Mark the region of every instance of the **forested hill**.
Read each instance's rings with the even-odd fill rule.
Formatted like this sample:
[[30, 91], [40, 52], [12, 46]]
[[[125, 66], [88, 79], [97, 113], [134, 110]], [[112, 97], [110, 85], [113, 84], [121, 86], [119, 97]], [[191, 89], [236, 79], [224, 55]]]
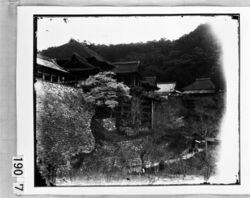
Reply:
[[206, 77], [210, 77], [215, 84], [217, 89], [225, 89], [224, 79], [221, 66], [219, 62], [220, 52], [220, 48], [216, 40], [212, 34], [209, 25], [205, 24], [199, 26], [193, 31], [183, 36], [177, 40], [171, 41], [163, 38], [158, 41], [149, 41], [145, 43], [117, 44], [119, 45], [97, 45], [91, 44], [87, 46], [108, 60], [112, 62], [118, 61], [139, 60], [141, 61], [141, 71], [144, 76], [149, 76], [156, 75], [158, 80], [162, 82], [176, 81], [178, 88], [186, 86], [197, 78]]

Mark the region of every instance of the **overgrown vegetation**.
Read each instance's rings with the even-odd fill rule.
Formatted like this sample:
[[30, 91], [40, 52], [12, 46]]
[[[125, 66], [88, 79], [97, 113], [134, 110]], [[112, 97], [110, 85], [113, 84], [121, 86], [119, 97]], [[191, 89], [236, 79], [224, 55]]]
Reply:
[[37, 163], [37, 167], [43, 178], [45, 178], [47, 186], [55, 184], [55, 180], [58, 175], [70, 175], [71, 168], [70, 161], [71, 163], [71, 158], [80, 153], [89, 153], [94, 149], [95, 141], [90, 128], [90, 121], [94, 113], [93, 109], [87, 106], [83, 96], [83, 91], [61, 85], [45, 82], [38, 81], [35, 83], [36, 95], [36, 139]]
[[[180, 97], [172, 97], [165, 101], [159, 102], [155, 113], [155, 129], [145, 133], [140, 133], [135, 136], [120, 135], [116, 131], [108, 130], [95, 120], [95, 108], [100, 105], [105, 105], [111, 108], [116, 107], [118, 99], [130, 99], [129, 90], [125, 85], [117, 83], [112, 77], [113, 73], [101, 73], [86, 80], [82, 87], [89, 90], [84, 92], [80, 89], [76, 89], [61, 85], [44, 82], [36, 81], [37, 107], [37, 167], [41, 174], [46, 180], [47, 185], [52, 185], [56, 184], [56, 178], [60, 178], [75, 179], [81, 177], [93, 182], [99, 173], [107, 181], [112, 182], [115, 178], [120, 181], [122, 178], [125, 180], [133, 178], [137, 175], [146, 174], [147, 178], [151, 180], [159, 174], [172, 176], [175, 175], [199, 175], [208, 178], [215, 172], [216, 148], [216, 144], [208, 145], [205, 141], [207, 137], [214, 138], [218, 135], [220, 123], [223, 113], [223, 95], [217, 95], [213, 97], [204, 97], [195, 100], [195, 109], [189, 109], [185, 108]], [[187, 160], [181, 160], [182, 156], [192, 151], [192, 140], [195, 138], [204, 142], [199, 146], [202, 150], [202, 152]], [[176, 162], [167, 163], [174, 159]]]
[[[219, 94], [213, 96], [188, 98], [194, 102], [194, 108], [186, 108], [183, 102], [185, 99], [180, 96], [171, 96], [166, 100], [156, 100], [154, 120], [154, 128], [146, 132], [142, 130], [141, 118], [143, 117], [140, 107], [142, 102], [145, 97], [156, 99], [157, 95], [152, 92], [145, 92], [142, 87], [129, 87], [122, 83], [117, 82], [112, 72], [102, 72], [85, 80], [81, 85], [81, 89], [76, 89], [66, 86], [39, 81], [35, 83], [37, 104], [36, 111], [37, 169], [46, 180], [46, 185], [55, 185], [59, 177], [67, 180], [84, 179], [84, 181], [95, 181], [103, 179], [107, 182], [124, 180], [128, 182], [140, 178], [148, 181], [145, 183], [154, 183], [159, 178], [178, 176], [199, 175], [207, 179], [215, 172], [216, 148], [216, 142], [208, 143], [207, 139], [216, 138], [219, 132], [224, 106], [224, 96]], [[207, 25], [201, 25], [197, 29], [175, 41], [171, 41], [164, 39], [142, 43], [112, 45], [111, 46], [88, 44], [90, 48], [104, 56], [107, 60], [114, 61], [141, 60], [141, 73], [145, 76], [157, 75], [159, 81], [176, 81], [179, 89], [188, 84], [198, 77], [211, 77], [217, 89], [225, 89], [224, 81], [219, 62], [220, 50]], [[131, 101], [131, 114], [124, 121], [123, 127], [125, 132], [121, 134], [115, 123], [115, 109], [121, 101]], [[192, 144], [196, 140], [200, 142], [198, 153], [187, 159], [182, 158], [195, 151]]]
[[37, 166], [43, 178], [46, 178], [46, 185], [54, 185], [56, 177], [61, 176], [70, 176], [72, 171], [72, 164], [74, 160], [77, 160], [77, 156], [87, 153], [91, 153], [94, 149], [97, 143], [100, 143], [100, 140], [104, 140], [103, 135], [104, 131], [100, 131], [96, 129], [95, 110], [96, 106], [105, 106], [111, 109], [111, 111], [117, 106], [119, 100], [130, 98], [128, 87], [122, 83], [118, 83], [113, 77], [113, 72], [104, 72], [88, 78], [82, 86], [85, 91], [68, 87], [62, 85], [38, 81], [35, 85], [36, 89], [37, 107], [36, 105], [37, 118], [36, 122], [37, 156]]
[[212, 33], [208, 24], [204, 24], [199, 26], [192, 32], [183, 36], [177, 40], [171, 41], [164, 38], [157, 41], [149, 41], [145, 43], [117, 44], [119, 45], [102, 45], [88, 44], [88, 46], [111, 62], [134, 60], [140, 60], [141, 64], [141, 73], [145, 76], [150, 76], [154, 75], [157, 76], [158, 81], [166, 82], [175, 81], [177, 82], [177, 88], [181, 88], [191, 83], [197, 78], [206, 77], [210, 77], [218, 89], [225, 89], [225, 85], [222, 68], [220, 62], [220, 46]]
[[119, 102], [130, 100], [131, 96], [129, 94], [130, 88], [123, 83], [118, 81], [114, 77], [115, 74], [112, 72], [101, 72], [97, 74], [88, 78], [83, 82], [82, 82], [81, 86], [84, 91], [83, 96], [85, 101], [87, 105], [91, 106], [94, 111], [94, 115], [91, 119], [90, 127], [93, 135], [94, 135], [96, 142], [101, 143], [101, 140], [105, 140], [105, 128], [99, 123], [97, 119], [98, 117], [98, 113], [96, 113], [96, 108], [99, 107], [103, 108], [105, 110], [110, 112], [110, 118], [114, 112], [114, 108], [118, 106]]

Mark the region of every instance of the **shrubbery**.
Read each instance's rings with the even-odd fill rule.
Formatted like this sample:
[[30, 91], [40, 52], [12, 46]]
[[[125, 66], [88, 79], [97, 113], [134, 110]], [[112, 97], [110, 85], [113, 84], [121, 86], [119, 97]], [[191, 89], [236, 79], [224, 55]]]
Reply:
[[[169, 159], [177, 158], [179, 159], [184, 150], [190, 149], [193, 133], [197, 134], [204, 140], [205, 137], [216, 137], [219, 131], [219, 127], [223, 112], [223, 96], [210, 97], [206, 97], [195, 100], [195, 108], [191, 110], [184, 108], [180, 98], [172, 98], [167, 101], [158, 104], [155, 109], [155, 129], [147, 132], [133, 134], [136, 130], [140, 131], [140, 127], [135, 125], [128, 127], [126, 122], [125, 127], [129, 128], [127, 134], [123, 136], [116, 133], [115, 118], [110, 116], [110, 119], [101, 119], [96, 117], [97, 112], [96, 107], [101, 106], [105, 106], [112, 111], [122, 99], [130, 99], [131, 90], [122, 83], [118, 83], [113, 78], [113, 74], [109, 72], [105, 72], [88, 78], [82, 85], [83, 90], [52, 83], [44, 82], [39, 81], [35, 83], [36, 97], [36, 141], [37, 168], [48, 185], [55, 184], [55, 179], [59, 177], [75, 177], [79, 174], [82, 178], [89, 179], [94, 179], [98, 174], [106, 177], [112, 179], [114, 175], [121, 177], [128, 175], [134, 169], [141, 171], [149, 164], [159, 163]], [[181, 174], [185, 175], [192, 174], [201, 174], [208, 178], [215, 171], [215, 147], [206, 147], [203, 152], [192, 159], [186, 160], [181, 160], [177, 163], [165, 166], [164, 172], [168, 174]], [[131, 120], [140, 118], [140, 115], [131, 116]], [[131, 101], [137, 103], [138, 101]]]
[[36, 147], [37, 155], [37, 166], [42, 176], [47, 180], [47, 185], [50, 183], [55, 183], [55, 179], [57, 175], [68, 176], [71, 168], [70, 166], [71, 158], [80, 153], [89, 153], [94, 149], [95, 141], [90, 129], [90, 121], [94, 112], [89, 106], [85, 105], [83, 93], [80, 89], [76, 89], [57, 84], [54, 84], [46, 82], [37, 81], [35, 84], [36, 94], [36, 133], [37, 149]]
[[[72, 163], [74, 163], [76, 156], [93, 151], [96, 145], [96, 142], [100, 142], [99, 138], [105, 136], [96, 130], [93, 124], [97, 121], [95, 115], [97, 106], [106, 106], [107, 108], [114, 109], [118, 104], [119, 100], [130, 98], [128, 87], [122, 83], [118, 83], [113, 77], [115, 73], [109, 72], [104, 72], [90, 77], [81, 85], [83, 89], [76, 89], [62, 85], [39, 81], [35, 82], [36, 98], [36, 140], [37, 146], [36, 150], [37, 160], [37, 167], [42, 176], [46, 181], [47, 185], [55, 184], [55, 180], [58, 176], [65, 177], [70, 177], [72, 172]], [[104, 125], [110, 129], [111, 126]]]

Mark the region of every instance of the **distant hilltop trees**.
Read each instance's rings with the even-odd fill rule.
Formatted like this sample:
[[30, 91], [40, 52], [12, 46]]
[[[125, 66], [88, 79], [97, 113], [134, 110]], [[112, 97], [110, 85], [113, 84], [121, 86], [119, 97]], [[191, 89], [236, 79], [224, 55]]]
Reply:
[[140, 60], [141, 64], [141, 72], [143, 76], [157, 76], [158, 81], [165, 82], [176, 81], [178, 90], [179, 89], [186, 86], [195, 81], [196, 78], [210, 78], [215, 85], [216, 89], [225, 90], [225, 82], [221, 63], [219, 62], [221, 51], [220, 47], [208, 24], [202, 24], [189, 34], [184, 35], [177, 40], [171, 41], [163, 38], [158, 41], [149, 41], [145, 43], [117, 44], [119, 45], [101, 45], [89, 44], [88, 47], [102, 56], [111, 62], [121, 61]]

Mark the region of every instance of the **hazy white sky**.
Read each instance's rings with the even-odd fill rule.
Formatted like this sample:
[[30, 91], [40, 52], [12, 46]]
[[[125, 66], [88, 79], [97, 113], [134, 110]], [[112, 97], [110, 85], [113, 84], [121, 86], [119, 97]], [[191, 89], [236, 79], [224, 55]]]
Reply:
[[177, 39], [183, 35], [193, 31], [199, 24], [208, 23], [213, 27], [218, 27], [220, 30], [220, 24], [226, 21], [230, 21], [231, 17], [222, 16], [218, 17], [202, 16], [165, 16], [161, 17], [155, 16], [147, 17], [140, 16], [136, 17], [69, 17], [66, 24], [62, 17], [57, 17], [51, 18], [45, 17], [38, 20], [37, 43], [38, 51], [53, 46], [57, 46], [66, 43], [72, 38], [81, 41], [81, 42], [85, 40], [97, 44], [117, 44], [121, 43], [144, 42], [151, 40], [157, 40], [164, 38], [171, 40]]

